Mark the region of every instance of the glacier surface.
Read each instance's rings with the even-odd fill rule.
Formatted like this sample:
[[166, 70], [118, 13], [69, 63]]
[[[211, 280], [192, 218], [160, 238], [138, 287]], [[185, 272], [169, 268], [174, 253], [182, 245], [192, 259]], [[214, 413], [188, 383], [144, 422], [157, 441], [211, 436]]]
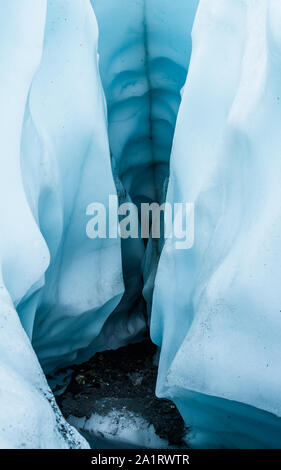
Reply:
[[[189, 427], [188, 442], [193, 447], [281, 447], [280, 365], [280, 265], [281, 206], [280, 109], [281, 6], [278, 0], [52, 0], [14, 0], [0, 3], [0, 121], [0, 209], [1, 221], [0, 250], [0, 448], [87, 448], [87, 443], [62, 417], [44, 375], [85, 360], [99, 350], [117, 347], [138, 339], [149, 321], [152, 339], [161, 348], [157, 395], [173, 399]], [[108, 195], [118, 195], [120, 202], [164, 202], [167, 190], [167, 202], [195, 202], [195, 242], [192, 250], [176, 250], [175, 239], [144, 241], [140, 239], [88, 239], [86, 206], [95, 200], [108, 206]]]

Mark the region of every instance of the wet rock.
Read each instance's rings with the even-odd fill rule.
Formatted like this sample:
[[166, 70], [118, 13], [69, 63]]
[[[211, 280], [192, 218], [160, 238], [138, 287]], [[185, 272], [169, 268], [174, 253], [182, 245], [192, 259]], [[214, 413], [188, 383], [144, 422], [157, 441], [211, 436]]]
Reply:
[[75, 378], [76, 382], [80, 385], [85, 385], [86, 383], [86, 379], [84, 375], [79, 374], [79, 376], [78, 374]]

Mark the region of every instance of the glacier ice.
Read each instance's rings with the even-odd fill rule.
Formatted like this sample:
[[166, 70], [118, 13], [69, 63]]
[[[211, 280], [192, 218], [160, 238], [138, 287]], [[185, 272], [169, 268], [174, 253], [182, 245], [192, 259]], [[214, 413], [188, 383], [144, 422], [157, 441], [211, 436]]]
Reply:
[[[71, 2], [64, 0], [46, 1], [22, 0], [0, 5], [1, 29], [1, 131], [1, 200], [0, 204], [1, 222], [0, 252], [1, 280], [0, 308], [3, 337], [1, 344], [1, 361], [3, 368], [1, 375], [1, 446], [26, 447], [78, 447], [87, 445], [83, 439], [65, 423], [53, 399], [30, 342], [45, 372], [82, 360], [95, 352], [95, 348], [107, 348], [112, 334], [118, 345], [118, 333], [112, 327], [109, 335], [102, 334], [102, 328], [122, 297], [124, 291], [119, 240], [100, 239], [90, 240], [86, 235], [86, 206], [96, 200], [106, 203], [109, 195], [116, 193], [111, 169], [106, 120], [106, 105], [98, 71], [97, 41], [98, 37], [97, 23], [90, 3], [86, 0]], [[15, 318], [16, 310], [25, 332]], [[9, 404], [10, 414], [4, 407]]]
[[191, 201], [195, 203], [195, 243], [190, 251], [176, 251], [174, 240], [168, 240], [164, 246], [156, 278], [151, 325], [152, 337], [161, 347], [157, 394], [172, 397], [186, 420], [191, 426], [189, 439], [192, 446], [259, 447], [281, 447], [280, 362], [281, 357], [280, 342], [281, 321], [280, 310], [281, 223], [280, 188], [281, 175], [280, 144], [280, 83], [281, 13], [280, 2], [272, 1], [201, 0], [192, 32], [193, 45], [191, 62], [177, 123], [171, 159], [171, 169], [167, 201]]
[[[106, 0], [91, 0], [99, 26], [99, 58], [100, 71], [108, 108], [108, 130], [113, 170], [117, 187], [121, 187], [129, 199], [138, 205], [142, 202], [164, 201], [169, 173], [169, 161], [176, 119], [181, 97], [180, 92], [185, 82], [191, 51], [191, 29], [199, 0], [176, 0], [172, 3], [168, 0]], [[147, 247], [139, 240], [122, 240], [123, 266], [126, 291], [124, 301], [120, 307], [126, 310], [150, 310], [155, 274], [161, 246], [158, 241], [150, 239]], [[119, 18], [114, 23], [111, 18]], [[120, 200], [124, 201], [123, 193]], [[146, 302], [145, 306], [142, 296]]]
[[[191, 51], [191, 39], [190, 32], [198, 0], [175, 0], [172, 6], [170, 0], [107, 0], [106, 7], [103, 0], [91, 0], [97, 17], [100, 34], [99, 42], [100, 62], [100, 71], [108, 106], [108, 115], [109, 137], [114, 170], [134, 202], [148, 200], [154, 201], [163, 199], [163, 185], [169, 171], [169, 161], [175, 123], [180, 101], [180, 91], [184, 84]], [[113, 17], [119, 19], [112, 24]]]
[[[145, 247], [141, 240], [123, 242], [123, 274], [119, 240], [87, 238], [85, 229], [87, 220], [85, 209], [93, 200], [107, 204], [108, 195], [118, 193], [120, 200], [156, 199], [155, 189], [163, 193], [163, 184], [168, 172], [168, 161], [172, 140], [172, 134], [191, 48], [189, 34], [185, 43], [185, 24], [184, 19], [172, 45], [165, 38], [169, 4], [165, 1], [159, 11], [159, 1], [126, 3], [116, 11], [112, 2], [105, 8], [103, 4], [86, 0], [38, 0], [34, 8], [34, 0], [14, 0], [7, 4], [1, 3], [1, 162], [1, 229], [0, 245], [2, 294], [0, 305], [4, 332], [11, 337], [18, 332], [23, 357], [16, 353], [4, 363], [8, 369], [2, 380], [8, 381], [10, 368], [20, 375], [12, 379], [18, 384], [26, 379], [26, 386], [17, 387], [26, 400], [26, 418], [22, 416], [17, 397], [11, 401], [11, 406], [23, 428], [23, 433], [11, 433], [11, 446], [24, 447], [68, 446], [86, 445], [63, 422], [57, 409], [54, 414], [46, 396], [50, 393], [34, 353], [35, 352], [45, 373], [85, 360], [97, 350], [118, 346], [135, 337], [145, 328], [142, 271]], [[115, 11], [120, 21], [116, 30], [116, 50], [103, 45], [108, 11]], [[93, 7], [101, 24], [100, 65], [107, 104], [98, 70], [98, 29]], [[135, 23], [136, 47], [126, 49], [131, 22]], [[75, 436], [73, 442], [59, 434], [57, 422]], [[34, 418], [27, 413], [34, 394], [39, 404], [34, 410]], [[182, 10], [194, 14], [197, 0], [192, 1]], [[18, 315], [24, 329], [7, 317], [11, 310], [11, 318]], [[11, 418], [9, 414], [0, 421], [5, 431]], [[132, 15], [125, 17], [125, 30], [121, 19], [125, 7]], [[6, 357], [7, 340], [1, 344], [2, 357]], [[109, 74], [105, 70], [111, 62], [111, 53], [116, 56]], [[30, 429], [33, 439], [25, 439], [23, 434]], [[190, 33], [192, 21], [187, 13], [187, 29]], [[123, 49], [126, 68], [119, 64]], [[152, 33], [156, 28], [161, 30], [160, 40]], [[35, 421], [47, 422], [43, 431]], [[123, 87], [125, 93], [113, 101]], [[2, 446], [8, 435], [4, 430]], [[149, 278], [151, 268], [148, 264], [146, 271]], [[164, 128], [165, 142], [160, 138]], [[25, 355], [31, 367], [25, 366]], [[183, 2], [178, 1], [177, 6], [182, 9]], [[114, 83], [107, 84], [107, 75]], [[14, 346], [7, 347], [11, 354]]]
[[[46, 0], [23, 0], [0, 3], [0, 44], [1, 66], [0, 83], [1, 119], [0, 134], [1, 144], [0, 175], [1, 197], [0, 207], [1, 219], [0, 254], [0, 348], [1, 352], [0, 373], [1, 380], [0, 433], [0, 448], [16, 448], [87, 447], [86, 443], [76, 431], [66, 424], [55, 403], [30, 342], [21, 325], [15, 309], [26, 296], [26, 303], [33, 294], [34, 300], [30, 300], [30, 308], [25, 320], [29, 334], [36, 302], [36, 294], [44, 284], [43, 279], [49, 260], [49, 252], [45, 241], [35, 220], [37, 204], [33, 214], [27, 200], [24, 189], [21, 163], [21, 148], [22, 128], [31, 85], [40, 62], [43, 45], [46, 10]], [[34, 196], [39, 188], [39, 177], [36, 173], [36, 168], [30, 168], [34, 173]]]
[[[161, 347], [157, 395], [173, 399], [190, 429], [188, 436], [191, 447], [281, 447], [280, 411], [280, 302], [280, 186], [281, 166], [279, 157], [281, 13], [279, 0], [84, 0], [14, 0], [0, 3], [0, 121], [0, 186], [1, 190], [0, 279], [0, 448], [88, 447], [86, 442], [62, 417], [41, 368], [47, 373], [83, 361], [98, 351], [138, 339], [146, 327], [146, 310], [151, 310], [150, 328], [153, 341]], [[108, 195], [118, 195], [120, 202], [163, 202], [167, 193], [167, 202], [195, 202], [195, 243], [191, 250], [176, 250], [175, 240], [149, 240], [89, 239], [86, 235], [86, 207], [95, 200], [108, 205]]]

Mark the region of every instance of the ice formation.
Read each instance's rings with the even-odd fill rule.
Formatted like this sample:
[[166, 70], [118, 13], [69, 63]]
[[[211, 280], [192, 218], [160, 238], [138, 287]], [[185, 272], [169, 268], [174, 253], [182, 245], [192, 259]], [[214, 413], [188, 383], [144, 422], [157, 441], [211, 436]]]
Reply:
[[151, 327], [152, 337], [161, 347], [158, 387], [158, 394], [172, 397], [186, 420], [191, 426], [189, 441], [193, 446], [258, 447], [281, 447], [280, 359], [281, 303], [280, 293], [281, 255], [281, 204], [280, 193], [281, 167], [280, 150], [281, 88], [280, 84], [281, 20], [280, 2], [274, 0], [242, 1], [201, 0], [192, 32], [193, 44], [191, 62], [178, 118], [171, 160], [171, 170], [167, 200], [193, 201], [195, 205], [195, 244], [190, 251], [175, 250], [174, 240], [167, 241], [161, 256], [156, 279]]
[[[113, 170], [117, 187], [121, 189], [120, 202], [127, 198], [137, 204], [143, 202], [164, 201], [169, 171], [169, 161], [176, 119], [181, 97], [180, 93], [185, 81], [191, 50], [191, 30], [198, 0], [175, 0], [172, 5], [170, 0], [106, 0], [91, 0], [98, 21], [100, 37], [99, 36], [100, 71], [108, 106], [108, 130]], [[146, 248], [142, 240], [122, 240], [123, 264], [126, 293], [118, 313], [132, 310], [134, 315], [144, 309], [150, 309], [155, 273], [160, 250], [157, 240], [150, 240]], [[147, 302], [145, 306], [143, 296]]]
[[[1, 354], [0, 373], [1, 378], [0, 435], [0, 447], [10, 448], [87, 447], [86, 443], [71, 427], [66, 424], [56, 406], [30, 342], [36, 309], [40, 302], [45, 273], [49, 263], [50, 253], [47, 245], [48, 241], [54, 245], [58, 239], [59, 229], [59, 220], [50, 226], [51, 217], [60, 213], [60, 203], [52, 216], [48, 210], [48, 202], [55, 198], [56, 189], [59, 197], [59, 184], [56, 180], [55, 165], [51, 174], [52, 147], [59, 137], [52, 138], [47, 127], [40, 127], [44, 123], [39, 118], [37, 130], [32, 112], [38, 103], [32, 89], [33, 84], [38, 90], [37, 73], [42, 55], [46, 14], [46, 0], [22, 0], [0, 3], [0, 39], [1, 68], [0, 81], [1, 121], [0, 132], [1, 146], [0, 175], [1, 197], [0, 207], [1, 221], [0, 252], [0, 347]], [[41, 83], [41, 99], [46, 99], [47, 83], [45, 78], [45, 83]], [[19, 316], [26, 329], [29, 339], [19, 322]], [[25, 152], [28, 140], [30, 145], [30, 152]], [[51, 114], [50, 103], [47, 108]], [[59, 201], [63, 201], [60, 194]]]
[[[281, 117], [280, 61], [281, 45], [281, 9], [279, 0], [73, 0], [12, 0], [0, 3], [0, 96], [1, 108], [0, 207], [1, 223], [0, 246], [0, 447], [87, 447], [87, 443], [61, 416], [42, 371], [49, 372], [82, 361], [99, 350], [120, 346], [139, 337], [145, 326], [146, 305], [151, 310], [151, 337], [161, 348], [157, 394], [173, 399], [190, 427], [189, 444], [198, 447], [281, 447], [280, 365], [280, 317], [279, 286], [281, 259], [279, 124]], [[147, 245], [142, 240], [88, 239], [86, 206], [95, 200], [107, 206], [109, 194], [134, 203], [165, 200], [167, 187], [167, 202], [195, 202], [195, 244], [191, 250], [176, 250], [173, 238], [165, 242], [158, 266], [162, 242], [150, 240]]]

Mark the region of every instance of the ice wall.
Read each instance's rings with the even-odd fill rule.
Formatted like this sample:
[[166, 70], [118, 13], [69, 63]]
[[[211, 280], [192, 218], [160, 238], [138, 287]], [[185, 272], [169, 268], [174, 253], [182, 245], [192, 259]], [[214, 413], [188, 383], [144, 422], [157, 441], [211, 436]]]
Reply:
[[[144, 276], [146, 283], [146, 297], [150, 302], [157, 261], [157, 246], [149, 246], [144, 259], [145, 245], [140, 239], [123, 242], [123, 274], [121, 263], [120, 241], [107, 239], [90, 240], [86, 235], [86, 208], [90, 202], [102, 202], [107, 207], [108, 195], [118, 193], [120, 201], [131, 200], [135, 202], [163, 200], [169, 168], [169, 159], [181, 88], [184, 83], [191, 50], [190, 32], [198, 0], [178, 1], [173, 5], [167, 1], [92, 2], [99, 21], [101, 34], [99, 46], [101, 74], [107, 101], [106, 105], [99, 75], [97, 55], [97, 24], [90, 0], [38, 0], [33, 13], [34, 0], [12, 0], [9, 5], [1, 4], [1, 95], [2, 111], [0, 172], [2, 197], [0, 211], [2, 223], [0, 241], [0, 260], [3, 300], [0, 305], [4, 320], [8, 302], [14, 317], [14, 323], [5, 325], [5, 334], [16, 328], [21, 346], [23, 358], [17, 357], [17, 369], [28, 383], [19, 390], [26, 400], [38, 392], [46, 407], [41, 420], [58, 420], [44, 400], [49, 392], [31, 346], [30, 341], [46, 373], [86, 359], [98, 350], [119, 346], [137, 337], [145, 328], [145, 304], [141, 295]], [[10, 404], [24, 426], [35, 434], [30, 441], [11, 434], [11, 445], [24, 446], [70, 445], [65, 439], [60, 444], [48, 426], [37, 443], [36, 430], [41, 435], [35, 422], [23, 422], [17, 397]], [[30, 357], [33, 365], [27, 370], [22, 361]], [[37, 420], [42, 410], [39, 403], [33, 417]], [[33, 384], [32, 374], [39, 375], [38, 386]], [[16, 323], [17, 313], [25, 331]], [[5, 421], [13, 420], [8, 413]], [[4, 364], [10, 370], [10, 361]]]
[[[62, 418], [49, 389], [30, 342], [23, 329], [15, 308], [28, 293], [39, 289], [44, 283], [44, 274], [48, 266], [50, 257], [47, 243], [41, 234], [36, 218], [36, 209], [31, 210], [24, 191], [21, 163], [21, 139], [23, 122], [31, 84], [41, 59], [46, 15], [46, 0], [41, 0], [16, 0], [9, 2], [0, 2], [0, 54], [1, 58], [0, 91], [1, 110], [0, 115], [0, 139], [1, 143], [0, 166], [0, 183], [1, 193], [0, 204], [1, 224], [0, 247], [0, 391], [1, 398], [0, 415], [0, 448], [46, 448], [87, 447], [86, 442]], [[29, 312], [26, 311], [26, 326], [29, 333], [33, 317], [32, 303]], [[39, 180], [35, 172], [32, 188], [39, 191]], [[40, 161], [38, 153], [33, 159]]]
[[[170, 155], [176, 119], [181, 98], [181, 90], [185, 82], [191, 51], [191, 29], [199, 0], [105, 0], [91, 0], [99, 26], [99, 61], [101, 77], [105, 92], [108, 109], [108, 127], [112, 164], [116, 184], [119, 189], [119, 201], [131, 200], [137, 204], [143, 202], [164, 201], [167, 187]], [[144, 241], [136, 240], [122, 240], [123, 266], [126, 291], [119, 311], [132, 311], [134, 317], [137, 311], [145, 315], [149, 312], [157, 264], [161, 247], [157, 240]], [[143, 296], [147, 302], [145, 306]]]
[[281, 355], [280, 344], [281, 318], [280, 309], [281, 237], [281, 200], [280, 196], [281, 164], [280, 154], [281, 86], [280, 78], [281, 64], [281, 9], [280, 2], [273, 0], [240, 1], [201, 0], [193, 31], [193, 50], [189, 72], [177, 123], [171, 161], [171, 172], [167, 198], [169, 202], [195, 202], [195, 244], [189, 251], [175, 250], [175, 240], [168, 240], [162, 253], [156, 279], [151, 326], [152, 336], [155, 342], [162, 346], [157, 391], [159, 395], [173, 398], [190, 428], [189, 441], [192, 446], [225, 447], [281, 447], [280, 366]]
[[0, 167], [1, 200], [0, 269], [1, 397], [0, 416], [1, 428], [0, 447], [73, 447], [86, 446], [85, 442], [61, 417], [32, 348], [31, 341], [38, 357], [46, 372], [82, 359], [94, 353], [93, 342], [97, 339], [100, 348], [107, 348], [113, 335], [118, 345], [118, 335], [111, 329], [107, 335], [100, 334], [104, 325], [124, 293], [119, 239], [89, 239], [86, 234], [86, 207], [92, 202], [108, 203], [108, 195], [116, 193], [112, 175], [107, 134], [106, 107], [98, 70], [97, 49], [98, 32], [95, 16], [88, 0], [48, 0], [14, 0], [0, 4], [0, 50], [1, 62], [0, 85], [1, 116], [0, 137], [1, 146]]
[[99, 44], [101, 76], [108, 104], [109, 136], [114, 169], [133, 200], [163, 200], [163, 183], [168, 174], [171, 147], [180, 98], [180, 91], [185, 82], [191, 49], [191, 40], [190, 33], [198, 0], [177, 0], [172, 3], [168, 0], [106, 0], [91, 0], [98, 20], [100, 35]]
[[109, 194], [116, 194], [111, 168], [107, 135], [106, 108], [99, 76], [97, 57], [97, 24], [89, 0], [68, 1], [58, 0], [48, 2], [43, 54], [40, 66], [33, 80], [26, 109], [23, 129], [21, 158], [22, 174], [28, 200], [49, 250], [51, 262], [44, 278], [44, 289], [31, 289], [21, 300], [18, 308], [24, 324], [29, 328], [30, 310], [34, 311], [35, 318], [32, 333], [32, 341], [39, 358], [46, 371], [75, 362], [88, 348], [87, 356], [93, 353], [92, 343], [98, 336], [104, 324], [120, 300], [123, 293], [123, 283], [119, 239], [91, 239], [87, 237], [86, 226], [89, 219], [86, 214], [86, 207], [93, 202], [103, 203], [107, 208]]

